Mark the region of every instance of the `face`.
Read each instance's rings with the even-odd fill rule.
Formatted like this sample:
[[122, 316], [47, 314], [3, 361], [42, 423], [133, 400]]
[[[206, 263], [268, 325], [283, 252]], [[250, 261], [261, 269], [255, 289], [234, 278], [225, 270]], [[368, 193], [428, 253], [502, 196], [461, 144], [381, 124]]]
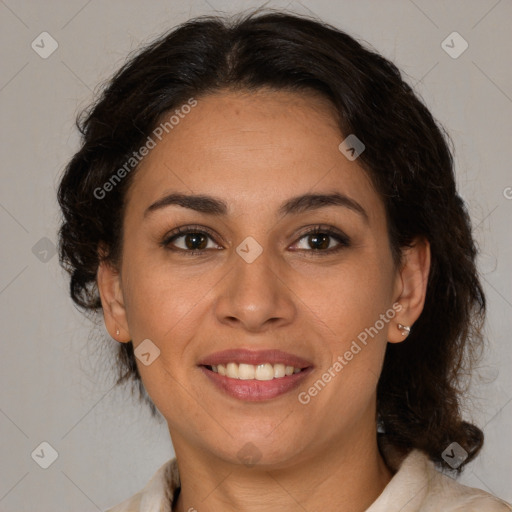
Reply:
[[400, 341], [397, 321], [407, 325], [407, 300], [403, 276], [395, 267], [390, 250], [384, 205], [357, 161], [349, 161], [338, 148], [343, 138], [325, 100], [298, 93], [261, 91], [257, 93], [220, 92], [197, 99], [197, 103], [149, 153], [138, 168], [128, 194], [124, 223], [123, 256], [119, 274], [111, 274], [108, 288], [105, 268], [100, 281], [107, 325], [121, 327], [123, 337], [146, 355], [146, 365], [137, 357], [137, 364], [146, 390], [167, 421], [177, 454], [181, 447], [192, 446], [219, 459], [238, 463], [245, 457], [258, 459], [263, 464], [290, 464], [336, 446], [355, 442], [362, 431], [375, 431], [375, 395], [387, 341]]

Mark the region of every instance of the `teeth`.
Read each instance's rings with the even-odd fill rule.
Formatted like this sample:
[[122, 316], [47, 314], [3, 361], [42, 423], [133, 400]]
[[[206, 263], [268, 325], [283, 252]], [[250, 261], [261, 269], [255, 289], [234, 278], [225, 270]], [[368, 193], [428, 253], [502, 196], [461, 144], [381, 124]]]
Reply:
[[255, 378], [255, 368], [253, 365], [247, 364], [239, 364], [238, 367], [238, 378], [241, 380], [250, 380]]
[[280, 378], [285, 376], [285, 365], [283, 364], [277, 364], [273, 365], [274, 374], [274, 378]]
[[239, 376], [239, 365], [235, 363], [228, 363], [226, 367], [226, 376], [230, 377], [231, 378], [238, 378]]
[[283, 364], [275, 364], [265, 363], [257, 365], [230, 362], [226, 365], [221, 364], [212, 366], [211, 368], [215, 373], [232, 378], [243, 380], [253, 380], [253, 379], [262, 381], [271, 380], [277, 378], [282, 378], [300, 372], [301, 368], [295, 368], [292, 366], [286, 366]]
[[255, 376], [256, 380], [271, 380], [273, 379], [275, 374], [274, 370], [273, 365], [272, 365], [268, 363], [264, 363], [266, 364], [261, 364], [257, 366], [256, 365]]

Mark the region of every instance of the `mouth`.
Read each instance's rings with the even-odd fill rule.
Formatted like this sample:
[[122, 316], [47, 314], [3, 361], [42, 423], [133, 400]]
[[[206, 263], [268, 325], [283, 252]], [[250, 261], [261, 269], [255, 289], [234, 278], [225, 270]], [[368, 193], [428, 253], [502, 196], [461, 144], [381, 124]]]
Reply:
[[210, 355], [198, 364], [202, 372], [217, 389], [223, 393], [240, 400], [249, 401], [261, 401], [276, 398], [291, 391], [299, 385], [313, 369], [313, 365], [300, 357], [290, 354], [275, 350], [260, 351], [238, 350], [230, 350]]

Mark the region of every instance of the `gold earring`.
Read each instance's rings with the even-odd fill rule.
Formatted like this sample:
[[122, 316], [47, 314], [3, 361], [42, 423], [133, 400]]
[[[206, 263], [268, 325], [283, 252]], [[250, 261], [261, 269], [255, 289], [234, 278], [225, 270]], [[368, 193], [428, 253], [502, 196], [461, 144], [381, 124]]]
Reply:
[[117, 328], [116, 331], [116, 335], [119, 336], [120, 332], [119, 328]]
[[399, 323], [397, 326], [398, 329], [402, 331], [402, 335], [404, 336], [408, 336], [409, 335], [411, 330], [410, 326], [406, 326]]

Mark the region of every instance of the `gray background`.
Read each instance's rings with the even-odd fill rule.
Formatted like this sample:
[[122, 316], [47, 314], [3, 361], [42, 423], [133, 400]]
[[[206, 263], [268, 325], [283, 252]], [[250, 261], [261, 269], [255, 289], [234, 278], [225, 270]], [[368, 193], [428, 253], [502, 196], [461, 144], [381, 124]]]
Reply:
[[[0, 220], [2, 232], [2, 264], [0, 270], [0, 298], [3, 355], [0, 359], [0, 510], [6, 512], [36, 511], [100, 511], [131, 496], [145, 484], [160, 465], [174, 455], [166, 426], [151, 420], [146, 410], [135, 404], [123, 390], [113, 389], [108, 354], [115, 340], [96, 340], [105, 332], [102, 323], [97, 329], [75, 309], [67, 295], [68, 283], [53, 251], [59, 219], [55, 189], [64, 164], [79, 146], [73, 118], [92, 99], [94, 89], [120, 65], [128, 53], [178, 23], [198, 14], [239, 11], [262, 3], [218, 0], [178, 1], [33, 1], [0, 0], [0, 28], [2, 67], [0, 82], [1, 136], [1, 169]], [[512, 362], [509, 337], [512, 330], [511, 252], [512, 175], [510, 167], [512, 96], [511, 36], [512, 4], [511, 0], [453, 1], [399, 0], [345, 1], [320, 0], [307, 2], [270, 2], [266, 5], [306, 13], [310, 11], [369, 44], [396, 63], [454, 140], [459, 188], [469, 206], [481, 252], [480, 267], [489, 303], [487, 352], [472, 388], [472, 400], [467, 403], [468, 416], [485, 429], [486, 443], [481, 456], [463, 473], [462, 482], [488, 490], [511, 502]], [[470, 44], [467, 50], [455, 60], [444, 51], [440, 43], [455, 30]], [[48, 469], [42, 469], [30, 455], [45, 440], [58, 452], [58, 457]], [[42, 59], [30, 45], [46, 30], [60, 45], [50, 57]]]

